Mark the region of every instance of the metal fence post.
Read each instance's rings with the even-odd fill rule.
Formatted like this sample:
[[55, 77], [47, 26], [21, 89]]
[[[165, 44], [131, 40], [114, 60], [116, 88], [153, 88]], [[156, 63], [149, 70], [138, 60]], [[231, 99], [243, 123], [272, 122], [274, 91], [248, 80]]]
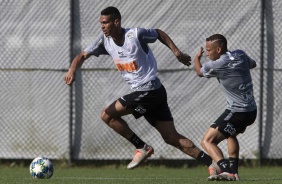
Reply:
[[260, 67], [260, 79], [261, 77], [260, 84], [260, 89], [259, 94], [260, 98], [259, 113], [259, 120], [258, 118], [259, 124], [259, 165], [263, 164], [262, 163], [262, 155], [263, 157], [262, 148], [262, 139], [263, 115], [263, 84], [264, 72], [263, 70], [264, 66], [264, 28], [265, 10], [265, 0], [261, 0], [261, 35], [260, 39], [261, 44], [260, 51], [260, 62], [261, 60]]

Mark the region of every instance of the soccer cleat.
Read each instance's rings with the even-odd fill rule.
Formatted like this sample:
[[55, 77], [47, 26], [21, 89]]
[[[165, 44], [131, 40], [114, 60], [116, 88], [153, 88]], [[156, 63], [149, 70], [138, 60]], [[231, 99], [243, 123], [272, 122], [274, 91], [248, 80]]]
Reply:
[[208, 173], [211, 175], [209, 176], [213, 175], [217, 175], [221, 173], [222, 173], [220, 168], [213, 160], [212, 164], [208, 167]]
[[148, 157], [150, 157], [154, 152], [154, 151], [153, 147], [149, 146], [150, 145], [145, 144], [144, 148], [140, 149], [136, 149], [135, 154], [132, 161], [128, 164], [127, 169], [132, 169], [136, 167], [141, 164], [141, 163], [146, 161]]
[[238, 174], [234, 174], [234, 175], [236, 179], [237, 182], [238, 180], [239, 182], [240, 178]]
[[221, 172], [221, 170], [219, 166], [213, 161], [211, 165], [209, 166], [208, 171], [209, 175], [210, 175], [207, 179], [210, 181], [214, 181], [219, 180], [218, 176]]
[[219, 181], [220, 180], [218, 175], [211, 175], [206, 179], [209, 181]]
[[221, 180], [226, 181], [236, 181], [235, 175], [231, 173], [225, 172], [222, 173], [218, 175], [219, 180], [220, 180], [223, 181]]

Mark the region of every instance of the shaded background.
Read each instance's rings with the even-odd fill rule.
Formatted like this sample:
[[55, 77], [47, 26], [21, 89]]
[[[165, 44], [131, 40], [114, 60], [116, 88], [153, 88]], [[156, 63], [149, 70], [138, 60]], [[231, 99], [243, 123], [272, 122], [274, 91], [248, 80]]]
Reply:
[[[281, 130], [282, 102], [281, 91], [281, 73], [282, 63], [277, 59], [281, 57], [282, 27], [282, 0], [221, 0], [207, 1], [185, 0], [145, 0], [135, 1], [117, 0], [113, 1], [107, 0], [100, 1], [94, 0], [0, 0], [0, 125], [0, 159], [32, 159], [41, 155], [54, 159], [98, 160], [131, 159], [134, 152], [133, 146], [106, 126], [100, 118], [101, 109], [123, 95], [131, 92], [116, 69], [109, 56], [92, 57], [87, 60], [77, 75], [76, 81], [72, 88], [64, 84], [63, 78], [73, 58], [95, 40], [101, 32], [99, 18], [101, 10], [109, 6], [116, 6], [122, 14], [122, 27], [158, 28], [166, 32], [174, 41], [181, 50], [194, 57], [200, 46], [205, 46], [205, 38], [216, 33], [224, 34], [228, 41], [230, 50], [241, 49], [257, 61], [257, 66], [252, 72], [255, 96], [259, 110], [256, 122], [242, 135], [238, 136], [241, 145], [240, 158], [257, 159], [282, 159]], [[157, 41], [150, 45], [157, 60], [159, 71], [158, 76], [168, 91], [168, 102], [174, 117], [177, 130], [189, 138], [199, 147], [202, 136], [211, 123], [224, 111], [226, 104], [223, 94], [220, 90], [216, 79], [201, 79], [196, 76], [193, 65], [188, 68], [179, 63], [169, 49]], [[142, 139], [155, 148], [155, 153], [151, 159], [192, 159], [176, 149], [165, 144], [158, 132], [147, 123], [144, 118], [136, 120], [130, 115], [125, 117], [131, 127]], [[226, 141], [219, 144], [227, 157]]]

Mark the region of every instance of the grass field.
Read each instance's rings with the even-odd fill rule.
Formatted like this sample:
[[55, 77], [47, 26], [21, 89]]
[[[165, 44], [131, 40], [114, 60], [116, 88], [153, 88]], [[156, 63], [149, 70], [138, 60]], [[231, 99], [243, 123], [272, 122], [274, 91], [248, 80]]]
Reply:
[[[37, 183], [60, 184], [190, 184], [213, 183], [223, 183], [225, 182], [213, 181], [207, 181], [206, 179], [208, 176], [206, 168], [204, 166], [200, 166], [193, 168], [180, 168], [150, 167], [148, 166], [137, 168], [133, 170], [127, 170], [125, 166], [117, 168], [111, 167], [96, 168], [84, 167], [60, 168], [55, 168], [55, 172], [51, 179], [34, 179], [30, 176], [28, 167], [2, 167], [0, 169], [0, 184], [30, 184]], [[258, 167], [254, 168], [240, 168], [240, 174], [241, 180], [236, 182], [248, 184], [282, 184], [282, 167]]]

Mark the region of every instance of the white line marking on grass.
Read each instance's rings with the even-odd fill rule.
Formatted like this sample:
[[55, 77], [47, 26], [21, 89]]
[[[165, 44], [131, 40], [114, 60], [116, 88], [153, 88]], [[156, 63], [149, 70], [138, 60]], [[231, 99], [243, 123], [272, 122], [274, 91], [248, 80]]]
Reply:
[[[151, 179], [156, 180], [164, 180], [162, 179], [169, 180], [183, 180], [184, 178], [159, 178], [154, 177], [150, 178], [135, 178], [131, 177], [123, 178], [119, 178], [103, 177], [53, 177], [51, 178], [58, 179], [73, 179], [82, 180], [80, 179], [85, 180], [153, 180]], [[185, 178], [186, 179], [187, 179], [189, 178]]]

